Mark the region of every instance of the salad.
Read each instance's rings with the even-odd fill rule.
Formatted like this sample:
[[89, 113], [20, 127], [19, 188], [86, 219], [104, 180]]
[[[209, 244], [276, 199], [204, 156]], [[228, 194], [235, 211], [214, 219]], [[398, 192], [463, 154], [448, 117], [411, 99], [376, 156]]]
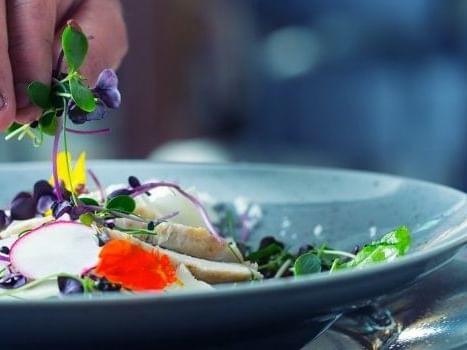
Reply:
[[[25, 125], [13, 124], [7, 131], [6, 139], [29, 137], [37, 148], [41, 145], [45, 136], [53, 136], [51, 179], [40, 179], [29, 188], [17, 194], [5, 210], [0, 210], [0, 297], [17, 298], [42, 298], [81, 294], [92, 296], [108, 292], [128, 293], [149, 292], [168, 293], [184, 290], [211, 290], [217, 284], [248, 282], [257, 283], [264, 279], [306, 275], [326, 271], [330, 273], [351, 268], [359, 268], [375, 263], [393, 260], [407, 253], [411, 242], [410, 233], [407, 227], [401, 226], [383, 236], [380, 240], [366, 243], [350, 252], [333, 249], [325, 245], [318, 246], [306, 245], [293, 252], [286, 244], [272, 237], [264, 237], [258, 246], [252, 246], [249, 240], [250, 234], [260, 220], [260, 207], [255, 205], [256, 214], [243, 210], [234, 210], [213, 200], [208, 193], [184, 188], [177, 183], [160, 180], [141, 181], [137, 176], [131, 176], [121, 184], [103, 185], [96, 174], [86, 166], [86, 156], [83, 152], [74, 164], [67, 145], [67, 134], [105, 134], [109, 129], [85, 131], [68, 127], [67, 122], [79, 125], [104, 118], [108, 109], [118, 108], [121, 100], [117, 77], [112, 70], [106, 69], [101, 73], [95, 86], [90, 88], [79, 70], [85, 59], [88, 47], [87, 38], [75, 21], [69, 21], [62, 35], [62, 50], [49, 86], [39, 82], [32, 82], [27, 89], [33, 103], [44, 111], [37, 122]], [[62, 72], [62, 60], [67, 62], [67, 73]]]

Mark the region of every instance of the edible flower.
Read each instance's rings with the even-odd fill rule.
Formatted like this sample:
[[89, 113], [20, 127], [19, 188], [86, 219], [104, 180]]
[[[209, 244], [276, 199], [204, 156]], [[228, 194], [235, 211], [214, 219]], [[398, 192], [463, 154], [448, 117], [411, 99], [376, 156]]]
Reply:
[[[79, 192], [85, 187], [86, 183], [86, 153], [84, 152], [81, 153], [75, 165], [71, 170], [71, 179], [68, 175], [67, 164], [71, 164], [71, 158], [72, 158], [70, 153], [60, 152], [57, 156], [57, 168], [58, 176], [59, 180], [63, 182], [67, 190], [74, 193]], [[55, 185], [54, 184], [53, 176], [49, 181], [50, 185]]]
[[105, 116], [108, 108], [115, 109], [119, 107], [121, 103], [121, 95], [118, 89], [118, 77], [112, 69], [104, 69], [99, 75], [95, 86], [91, 91], [97, 99], [96, 105], [94, 110], [90, 112], [82, 109], [75, 103], [71, 103], [70, 107], [69, 116], [74, 124], [83, 124], [89, 121], [94, 121], [103, 119]]
[[150, 291], [161, 290], [176, 281], [176, 269], [171, 263], [167, 255], [161, 254], [157, 252], [151, 252], [147, 251], [138, 245], [126, 240], [111, 240], [103, 246], [99, 255], [100, 260], [95, 270], [95, 274], [101, 277], [105, 277], [108, 281], [122, 285], [124, 288], [135, 291]]
[[104, 103], [107, 108], [115, 109], [119, 107], [121, 103], [121, 95], [118, 89], [118, 78], [114, 71], [110, 69], [104, 69], [99, 75], [97, 82], [95, 86], [92, 90], [97, 97]]

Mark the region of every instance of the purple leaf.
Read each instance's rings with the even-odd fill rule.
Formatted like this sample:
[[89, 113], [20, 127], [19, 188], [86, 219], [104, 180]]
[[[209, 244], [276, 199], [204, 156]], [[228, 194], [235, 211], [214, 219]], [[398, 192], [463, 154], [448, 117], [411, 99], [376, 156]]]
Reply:
[[1, 279], [0, 282], [0, 288], [9, 289], [14, 289], [19, 288], [23, 286], [27, 283], [27, 280], [23, 275], [19, 274], [8, 274], [8, 275]]
[[80, 280], [75, 278], [63, 276], [59, 276], [57, 279], [58, 287], [61, 294], [66, 295], [79, 294], [83, 294], [84, 292], [84, 288]]
[[76, 207], [73, 207], [70, 212], [70, 216], [72, 220], [78, 220], [81, 215], [88, 213], [92, 213], [96, 211], [96, 209], [92, 207], [84, 205], [80, 205]]
[[41, 181], [37, 181], [34, 185], [33, 194], [35, 200], [39, 200], [39, 198], [43, 196], [48, 195], [52, 196], [54, 192], [52, 186], [48, 181], [44, 180], [39, 180]]
[[32, 196], [32, 194], [28, 192], [26, 192], [22, 191], [24, 192], [20, 192], [13, 198], [13, 202], [14, 201], [18, 199], [24, 199], [31, 198]]
[[0, 231], [5, 229], [8, 225], [9, 223], [9, 219], [5, 212], [6, 211], [0, 210]]
[[34, 198], [30, 195], [29, 197], [23, 196], [14, 199], [11, 205], [11, 216], [12, 220], [25, 220], [30, 219], [35, 217], [36, 213], [36, 204]]

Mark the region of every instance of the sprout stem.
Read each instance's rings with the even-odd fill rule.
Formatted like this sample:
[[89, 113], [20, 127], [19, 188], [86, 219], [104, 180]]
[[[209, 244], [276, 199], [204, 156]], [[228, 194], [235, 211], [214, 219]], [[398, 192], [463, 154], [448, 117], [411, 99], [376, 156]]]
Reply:
[[330, 255], [337, 255], [346, 257], [351, 259], [355, 259], [356, 257], [356, 255], [344, 251], [334, 250], [321, 250], [320, 253], [322, 253]]
[[71, 94], [67, 93], [65, 93], [57, 92], [56, 95], [57, 96], [68, 98], [71, 98], [72, 96]]
[[29, 129], [29, 124], [25, 124], [14, 131], [5, 136], [5, 140], [7, 141], [26, 130], [28, 127]]
[[281, 266], [274, 276], [274, 278], [279, 278], [286, 272], [287, 268], [291, 265], [292, 261], [293, 260], [289, 259], [285, 261]]
[[110, 132], [110, 128], [106, 128], [94, 130], [88, 130], [90, 131], [84, 130], [79, 130], [70, 128], [66, 128], [66, 131], [71, 133], [83, 135], [84, 135], [104, 134]]
[[62, 64], [64, 56], [64, 52], [63, 49], [61, 49], [59, 54], [55, 68], [53, 72], [53, 76], [56, 78], [58, 78], [61, 71]]
[[61, 118], [56, 118], [58, 119], [58, 123], [56, 133], [54, 137], [53, 147], [52, 154], [53, 173], [54, 185], [55, 190], [58, 201], [62, 201], [63, 200], [63, 196], [60, 184], [60, 182], [58, 174], [58, 150], [61, 132], [63, 127]]
[[67, 133], [66, 122], [67, 124], [68, 113], [69, 103], [68, 105], [66, 101], [64, 98], [63, 125], [63, 138], [65, 155], [68, 181], [70, 185], [70, 190], [72, 197], [72, 199], [76, 207], [78, 205], [78, 201], [75, 193], [75, 189], [71, 173], [71, 168], [68, 150]]
[[105, 192], [98, 178], [94, 172], [90, 169], [88, 169], [88, 172], [96, 187], [99, 192], [101, 198], [101, 202], [105, 202], [106, 196]]

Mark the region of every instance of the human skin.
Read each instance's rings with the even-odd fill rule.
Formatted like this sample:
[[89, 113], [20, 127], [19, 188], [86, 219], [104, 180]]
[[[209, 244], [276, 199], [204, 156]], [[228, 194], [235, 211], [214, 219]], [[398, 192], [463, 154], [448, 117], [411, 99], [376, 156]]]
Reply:
[[26, 93], [27, 86], [31, 81], [36, 80], [49, 84], [51, 80], [52, 72], [60, 50], [60, 36], [62, 30], [68, 19], [74, 19], [89, 37], [89, 53], [85, 64], [81, 69], [82, 74], [87, 77], [90, 85], [94, 83], [100, 71], [105, 68], [117, 69], [128, 49], [128, 44], [126, 28], [121, 9], [120, 1], [112, 0], [0, 0], [0, 131], [4, 130], [13, 122], [24, 124], [36, 120], [40, 114], [40, 110], [31, 104]]

